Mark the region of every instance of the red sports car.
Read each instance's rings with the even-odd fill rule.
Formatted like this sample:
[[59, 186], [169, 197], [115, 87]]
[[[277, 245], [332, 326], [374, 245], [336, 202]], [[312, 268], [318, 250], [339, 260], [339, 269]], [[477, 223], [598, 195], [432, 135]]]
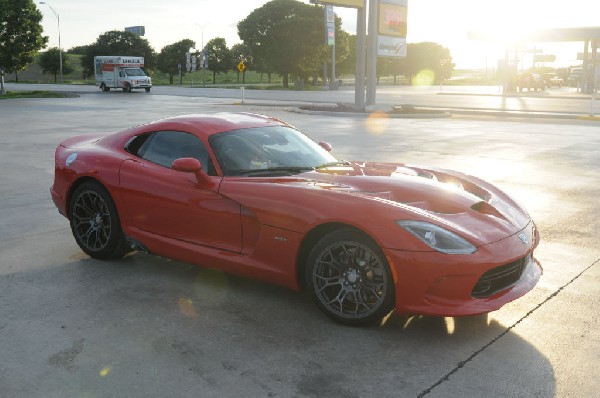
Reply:
[[50, 193], [60, 213], [69, 219], [74, 238], [83, 251], [95, 258], [108, 259], [136, 250], [283, 285], [296, 290], [307, 289], [321, 310], [336, 321], [354, 325], [378, 321], [395, 308], [398, 313], [454, 316], [487, 313], [531, 291], [541, 276], [541, 267], [532, 254], [540, 239], [534, 223], [525, 210], [499, 189], [473, 176], [447, 170], [409, 166], [405, 164], [346, 162], [332, 157], [328, 143], [316, 144], [292, 126], [273, 118], [255, 114], [225, 113], [182, 116], [161, 120], [116, 133], [79, 136], [61, 142], [55, 153], [55, 179]]

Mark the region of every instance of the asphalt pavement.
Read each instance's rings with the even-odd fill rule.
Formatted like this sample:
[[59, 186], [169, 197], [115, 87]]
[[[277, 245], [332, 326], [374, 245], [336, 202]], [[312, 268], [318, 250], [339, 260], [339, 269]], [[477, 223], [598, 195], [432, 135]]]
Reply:
[[[458, 114], [489, 114], [497, 116], [523, 116], [565, 118], [587, 118], [600, 115], [600, 97], [579, 93], [577, 89], [568, 87], [552, 88], [540, 91], [517, 93], [503, 96], [501, 87], [495, 86], [426, 86], [422, 87], [400, 86], [382, 86], [377, 88], [377, 106], [383, 108], [407, 104], [419, 107], [441, 109]], [[134, 91], [131, 95], [153, 95], [206, 98], [223, 101], [222, 103], [242, 103], [259, 105], [292, 106], [312, 104], [354, 104], [355, 98], [354, 86], [343, 86], [338, 90], [313, 90], [309, 91], [244, 89], [243, 97], [241, 89], [217, 87], [195, 87], [171, 85], [153, 87], [150, 94], [140, 91]], [[11, 91], [26, 90], [40, 90], [61, 91], [80, 94], [111, 95], [119, 95], [123, 93], [119, 90], [112, 90], [108, 93], [101, 92], [96, 86], [86, 85], [32, 84], [22, 84], [8, 83], [6, 89]]]
[[[508, 118], [486, 113], [479, 115], [456, 114], [446, 119], [403, 119], [336, 117], [288, 112], [287, 105], [318, 102], [295, 92], [279, 92], [241, 104], [234, 96], [177, 95], [177, 89], [187, 93], [204, 89], [158, 88], [151, 93], [102, 93], [94, 87], [79, 87], [79, 98], [0, 100], [0, 352], [0, 397], [418, 397], [593, 397], [600, 391], [600, 226], [597, 199], [600, 195], [600, 127], [595, 120], [539, 117], [526, 110]], [[61, 140], [75, 135], [119, 130], [167, 116], [217, 111], [244, 111], [264, 113], [287, 120], [317, 140], [331, 142], [334, 154], [343, 159], [394, 161], [456, 169], [491, 181], [523, 203], [537, 223], [543, 240], [535, 253], [545, 272], [534, 291], [488, 315], [462, 318], [391, 316], [383, 325], [367, 328], [353, 328], [337, 325], [320, 313], [307, 295], [211, 270], [138, 253], [117, 261], [98, 261], [85, 256], [74, 242], [67, 220], [58, 214], [48, 194], [53, 176], [53, 150]], [[491, 109], [485, 94], [390, 93], [430, 102], [443, 97], [441, 107], [465, 107], [465, 97], [481, 103], [473, 108]], [[535, 111], [551, 113], [561, 100], [573, 107], [586, 102], [585, 98], [557, 98], [555, 102], [533, 101]], [[351, 90], [331, 94], [324, 103], [335, 103], [338, 96], [352, 97]]]

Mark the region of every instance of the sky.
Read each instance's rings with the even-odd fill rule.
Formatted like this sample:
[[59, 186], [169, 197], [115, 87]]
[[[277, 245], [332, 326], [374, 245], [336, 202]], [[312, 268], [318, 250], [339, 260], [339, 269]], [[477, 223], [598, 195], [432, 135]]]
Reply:
[[[61, 43], [63, 49], [93, 43], [101, 33], [112, 30], [121, 30], [128, 26], [145, 25], [146, 38], [157, 53], [166, 45], [188, 38], [196, 41], [196, 47], [215, 37], [225, 37], [228, 46], [238, 43], [237, 24], [254, 10], [267, 2], [263, 0], [128, 0], [124, 1], [112, 0], [92, 1], [82, 0], [49, 0], [44, 4], [37, 4], [44, 17], [42, 23], [45, 35], [49, 37], [49, 47], [58, 47], [58, 21], [48, 4], [59, 14]], [[458, 68], [494, 68], [498, 59], [505, 53], [503, 44], [485, 43], [468, 39], [468, 31], [484, 31], [508, 38], [523, 31], [547, 28], [574, 27], [600, 27], [600, 1], [592, 0], [549, 1], [545, 0], [504, 0], [500, 1], [480, 0], [408, 0], [408, 25], [407, 42], [412, 43], [427, 41], [436, 42], [450, 49], [454, 62]], [[583, 43], [538, 43], [534, 46], [545, 54], [557, 55], [557, 62], [547, 65], [561, 67], [578, 64], [577, 52], [583, 52]], [[343, 29], [354, 35], [356, 24], [356, 10], [335, 6], [335, 13], [342, 18]], [[524, 59], [525, 68], [530, 60]]]

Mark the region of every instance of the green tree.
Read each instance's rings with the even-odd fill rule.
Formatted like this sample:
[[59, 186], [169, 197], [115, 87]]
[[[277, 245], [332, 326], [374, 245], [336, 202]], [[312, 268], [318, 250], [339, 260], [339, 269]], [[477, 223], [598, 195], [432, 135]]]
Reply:
[[[237, 72], [237, 81], [239, 84], [240, 78], [240, 73], [237, 65], [242, 61], [245, 65], [247, 69], [253, 66], [253, 57], [250, 48], [246, 45], [242, 43], [238, 43], [233, 46], [230, 50], [232, 64], [232, 68]], [[246, 69], [242, 73], [242, 80], [245, 84], [245, 75]]]
[[157, 69], [160, 71], [169, 75], [169, 80], [170, 84], [173, 84], [174, 76], [180, 73], [179, 67], [181, 64], [181, 76], [185, 75], [186, 71], [186, 54], [190, 49], [195, 47], [195, 42], [190, 39], [184, 39], [175, 43], [165, 46], [157, 56]]
[[419, 43], [408, 43], [407, 56], [401, 63], [405, 75], [411, 84], [414, 77], [425, 71], [430, 71], [430, 78], [428, 79], [431, 83], [440, 82], [451, 77], [455, 64], [452, 63], [452, 57], [449, 49], [444, 47], [439, 44], [430, 42], [423, 42]]
[[226, 39], [218, 37], [211, 40], [206, 44], [206, 48], [208, 56], [208, 67], [207, 69], [213, 72], [213, 85], [216, 81], [216, 74], [221, 72], [226, 73], [231, 69], [231, 55], [226, 43]]
[[288, 87], [289, 75], [305, 78], [321, 68], [329, 53], [324, 42], [324, 31], [323, 10], [322, 6], [311, 6], [295, 0], [272, 0], [248, 15], [245, 19], [238, 23], [238, 35], [251, 50], [255, 58], [261, 60], [264, 69], [278, 73], [283, 77], [283, 87]]
[[140, 56], [144, 57], [145, 69], [151, 69], [154, 67], [155, 53], [147, 40], [131, 32], [115, 30], [103, 33], [97, 39], [95, 43], [88, 45], [81, 59], [81, 63], [83, 67], [83, 79], [94, 75], [94, 57], [110, 55], [119, 56]]
[[[347, 37], [346, 39], [347, 41], [348, 54], [341, 60], [340, 57], [336, 57], [338, 61], [336, 65], [336, 72], [338, 75], [349, 74], [355, 74], [356, 68], [356, 35], [350, 35], [345, 32]], [[336, 56], [337, 54], [337, 47], [336, 49]]]
[[345, 73], [344, 70], [339, 68], [338, 65], [344, 65], [347, 59], [353, 63], [352, 74], [355, 70], [356, 56], [356, 38], [341, 29], [341, 20], [336, 15], [336, 74], [336, 78]]
[[35, 4], [32, 0], [0, 0], [0, 68], [10, 73], [15, 73], [17, 83], [18, 81], [18, 72], [22, 70], [33, 61], [35, 56], [40, 49], [44, 48], [49, 38], [42, 35], [43, 29], [40, 23], [42, 19], [42, 14], [37, 8]]
[[405, 75], [405, 65], [406, 63], [404, 58], [397, 58], [387, 58], [388, 60], [386, 67], [386, 75], [392, 75], [394, 80], [393, 84], [397, 86], [397, 77], [400, 75]]
[[84, 55], [87, 50], [88, 45], [81, 45], [79, 46], [75, 46], [69, 49], [67, 52], [71, 54], [82, 55]]
[[390, 71], [391, 62], [392, 58], [388, 57], [377, 57], [376, 64], [376, 74], [377, 84], [379, 85], [381, 76], [382, 77], [387, 76], [391, 74]]
[[[41, 53], [38, 59], [38, 63], [42, 70], [42, 73], [48, 73], [53, 75], [55, 83], [57, 82], [57, 77], [60, 72], [60, 50], [56, 47], [48, 49], [47, 51]], [[63, 76], [73, 72], [73, 68], [69, 65], [68, 60], [68, 55], [63, 52], [62, 57], [62, 66]]]

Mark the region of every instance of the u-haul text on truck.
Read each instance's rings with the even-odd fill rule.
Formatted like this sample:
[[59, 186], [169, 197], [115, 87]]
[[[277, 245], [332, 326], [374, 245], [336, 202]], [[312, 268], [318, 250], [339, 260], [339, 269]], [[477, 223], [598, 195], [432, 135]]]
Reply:
[[145, 89], [148, 93], [152, 87], [151, 78], [145, 74], [141, 68], [144, 67], [144, 58], [133, 56], [96, 56], [94, 59], [94, 64], [96, 84], [104, 91], [110, 91], [111, 88], [120, 88], [126, 92], [131, 92], [132, 89]]

